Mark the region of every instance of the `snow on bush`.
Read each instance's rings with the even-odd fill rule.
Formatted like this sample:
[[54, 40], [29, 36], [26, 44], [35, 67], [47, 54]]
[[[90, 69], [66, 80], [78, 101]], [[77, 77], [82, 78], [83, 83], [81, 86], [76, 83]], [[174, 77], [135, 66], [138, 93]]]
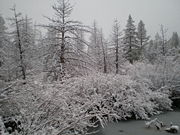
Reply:
[[[172, 92], [174, 89], [178, 84], [178, 78], [180, 77], [178, 71], [179, 73], [179, 69], [169, 60], [164, 63], [160, 63], [155, 65], [139, 62], [138, 62], [133, 65], [129, 66], [128, 64], [126, 65], [128, 68], [127, 74], [130, 75], [131, 75], [132, 79], [133, 79], [139, 82], [145, 82], [148, 84], [149, 90], [150, 88], [153, 92], [153, 95], [151, 101], [152, 99], [155, 104], [158, 104], [158, 107], [156, 107], [160, 110], [170, 110], [171, 102], [169, 98], [170, 97]], [[161, 97], [167, 98], [167, 100], [162, 100]]]
[[128, 70], [127, 73], [127, 74], [132, 76], [134, 80], [145, 80], [149, 81], [152, 89], [156, 90], [161, 89], [162, 91], [164, 87], [164, 93], [167, 92], [168, 89], [172, 91], [168, 91], [170, 92], [179, 88], [180, 78], [180, 71], [179, 67], [180, 65], [180, 61], [176, 60], [176, 61], [172, 58], [171, 57], [167, 57], [162, 61], [158, 63], [154, 64], [150, 64], [141, 62], [138, 62], [133, 65], [129, 65], [128, 63], [125, 64], [125, 68]]
[[10, 99], [16, 103], [19, 109], [22, 116], [22, 122], [24, 126], [23, 134], [42, 134], [45, 132], [48, 134], [58, 135], [75, 134], [87, 134], [89, 127], [96, 127], [100, 124], [103, 128], [107, 122], [112, 121], [130, 118], [133, 117], [137, 119], [147, 119], [149, 115], [157, 114], [163, 109], [170, 109], [171, 102], [167, 94], [157, 91], [153, 91], [148, 87], [150, 86], [148, 81], [144, 80], [143, 81], [132, 79], [132, 76], [127, 75], [99, 74], [95, 73], [88, 76], [73, 78], [67, 80], [63, 82], [58, 82], [50, 84], [46, 84], [36, 81], [29, 80], [24, 86], [21, 81], [14, 87], [14, 92], [9, 95]]

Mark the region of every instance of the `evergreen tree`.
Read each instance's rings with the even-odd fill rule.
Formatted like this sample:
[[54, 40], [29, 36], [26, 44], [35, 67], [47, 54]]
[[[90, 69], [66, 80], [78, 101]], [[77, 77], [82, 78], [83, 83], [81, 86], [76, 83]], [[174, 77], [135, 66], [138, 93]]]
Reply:
[[141, 20], [138, 25], [137, 31], [137, 35], [138, 43], [140, 46], [140, 55], [142, 55], [140, 56], [145, 55], [143, 54], [145, 45], [147, 45], [148, 44], [149, 36], [147, 36], [146, 32], [145, 25], [142, 20]]
[[138, 46], [137, 37], [136, 26], [135, 28], [134, 22], [131, 16], [130, 14], [128, 19], [125, 31], [124, 41], [125, 49], [124, 47], [125, 54], [124, 54], [126, 59], [127, 59], [132, 65], [134, 61], [139, 60], [139, 53], [140, 55], [139, 49], [140, 47]]
[[158, 56], [158, 52], [156, 44], [156, 42], [152, 40], [150, 40], [146, 48], [145, 47], [146, 52], [145, 50], [145, 55], [149, 62], [153, 64], [155, 63], [158, 57], [156, 56]]
[[178, 32], [173, 32], [173, 34], [171, 38], [168, 43], [169, 43], [169, 47], [168, 52], [169, 55], [174, 56], [178, 54], [180, 49], [180, 46], [179, 37], [177, 33]]
[[173, 32], [173, 34], [171, 38], [171, 46], [175, 48], [178, 48], [180, 45], [179, 37], [177, 32]]

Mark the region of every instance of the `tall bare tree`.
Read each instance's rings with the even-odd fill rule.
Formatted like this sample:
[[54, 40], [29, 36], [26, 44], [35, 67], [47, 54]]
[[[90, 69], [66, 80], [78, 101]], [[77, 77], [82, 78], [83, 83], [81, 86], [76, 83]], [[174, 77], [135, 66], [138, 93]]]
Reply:
[[88, 47], [88, 54], [92, 56], [91, 57], [95, 60], [94, 66], [95, 70], [100, 71], [101, 71], [102, 64], [101, 63], [102, 58], [101, 57], [101, 51], [100, 47], [101, 49], [100, 40], [100, 31], [97, 25], [96, 20], [95, 22], [94, 20], [93, 25], [91, 29], [90, 41], [90, 45]]
[[[70, 18], [73, 8], [68, 0], [59, 0], [56, 2], [58, 3], [53, 6], [52, 7], [55, 12], [55, 17], [53, 18], [46, 17], [49, 19], [50, 23], [49, 25], [43, 25], [43, 26], [48, 28], [51, 32], [56, 31], [56, 35], [55, 37], [57, 41], [58, 39], [58, 43], [56, 44], [57, 48], [55, 55], [56, 55], [56, 58], [53, 58], [54, 63], [56, 63], [54, 70], [56, 73], [56, 77], [53, 79], [56, 80], [62, 80], [62, 79], [65, 75], [68, 69], [69, 70], [70, 69], [69, 65], [73, 63], [70, 61], [79, 61], [78, 59], [74, 58], [75, 52], [74, 50], [76, 50], [79, 48], [73, 43], [77, 42], [77, 37], [79, 37], [77, 31], [86, 31], [86, 29], [79, 21], [75, 21]], [[70, 54], [74, 55], [72, 56], [74, 57], [70, 57]], [[85, 61], [81, 60], [81, 62], [85, 63]]]
[[23, 78], [25, 81], [26, 77], [26, 69], [24, 59], [24, 54], [22, 42], [22, 39], [20, 27], [22, 26], [23, 19], [22, 18], [21, 13], [17, 13], [16, 11], [16, 7], [14, 6], [11, 10], [13, 11], [14, 15], [14, 17], [10, 19], [12, 22], [14, 26], [15, 24], [15, 30], [13, 34], [14, 34], [16, 39], [15, 40], [15, 45], [17, 46], [18, 50], [19, 51], [15, 53], [18, 53], [19, 57], [19, 65], [18, 65], [21, 69], [22, 80]]
[[101, 28], [100, 35], [100, 41], [102, 53], [103, 61], [103, 73], [107, 73], [107, 46], [104, 40], [103, 35], [102, 29]]
[[167, 29], [162, 25], [161, 24], [160, 29], [161, 43], [161, 52], [164, 57], [167, 53], [167, 41], [166, 37]]
[[118, 20], [115, 20], [114, 22], [112, 34], [112, 40], [113, 48], [115, 48], [115, 68], [116, 70], [115, 71], [117, 75], [119, 72], [119, 61], [120, 57], [119, 59], [120, 52], [120, 48], [121, 38], [122, 34], [120, 30], [120, 26]]

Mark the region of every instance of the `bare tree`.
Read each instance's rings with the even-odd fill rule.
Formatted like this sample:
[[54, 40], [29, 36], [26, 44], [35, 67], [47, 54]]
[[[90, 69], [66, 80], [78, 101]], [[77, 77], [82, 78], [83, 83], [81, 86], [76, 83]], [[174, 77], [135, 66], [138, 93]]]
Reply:
[[92, 56], [91, 57], [95, 60], [94, 66], [95, 70], [100, 71], [102, 66], [102, 64], [101, 59], [102, 61], [101, 54], [101, 48], [100, 41], [101, 43], [100, 38], [100, 31], [97, 25], [96, 20], [95, 22], [94, 20], [93, 25], [91, 29], [90, 42], [88, 48], [88, 54]]
[[120, 45], [122, 32], [121, 34], [120, 30], [120, 26], [117, 19], [116, 21], [115, 19], [114, 23], [112, 35], [112, 41], [113, 39], [112, 43], [113, 41], [112, 45], [113, 43], [113, 48], [115, 48], [115, 62], [116, 74], [120, 73], [119, 72], [119, 57], [120, 53], [119, 55], [120, 51], [119, 53], [120, 49]]
[[161, 52], [163, 56], [165, 56], [167, 52], [167, 42], [166, 37], [167, 29], [162, 25], [160, 26], [161, 40]]
[[[47, 17], [51, 23], [48, 25], [43, 25], [43, 26], [48, 28], [51, 32], [56, 31], [56, 35], [55, 37], [58, 41], [57, 45], [56, 43], [57, 49], [55, 53], [56, 57], [57, 58], [53, 58], [54, 63], [56, 63], [54, 71], [56, 72], [56, 78], [55, 76], [54, 80], [62, 80], [66, 73], [68, 68], [66, 67], [72, 62], [68, 63], [73, 59], [74, 60], [76, 59], [73, 57], [70, 58], [69, 55], [70, 53], [74, 55], [75, 53], [75, 52], [71, 50], [77, 50], [77, 46], [74, 45], [75, 41], [77, 42], [77, 35], [77, 31], [87, 31], [85, 26], [83, 26], [80, 22], [72, 20], [70, 17], [70, 16], [72, 12], [73, 8], [68, 0], [58, 0], [57, 3], [57, 5], [52, 6], [55, 12], [55, 18], [51, 18]], [[79, 60], [77, 59], [75, 60], [77, 61]], [[84, 62], [86, 61], [81, 60]]]
[[102, 50], [103, 64], [103, 72], [106, 73], [107, 73], [107, 48], [105, 43], [104, 42], [103, 33], [101, 28], [100, 35], [100, 42]]
[[14, 33], [16, 36], [17, 40], [15, 44], [17, 44], [19, 56], [19, 60], [20, 62], [19, 66], [21, 69], [22, 77], [25, 81], [26, 77], [26, 68], [24, 62], [24, 56], [23, 58], [24, 53], [22, 45], [22, 38], [21, 34], [20, 29], [21, 26], [20, 26], [23, 20], [21, 18], [21, 13], [17, 13], [16, 10], [15, 6], [11, 9], [14, 13], [14, 17], [10, 19], [13, 23], [15, 25], [15, 29], [16, 29]]

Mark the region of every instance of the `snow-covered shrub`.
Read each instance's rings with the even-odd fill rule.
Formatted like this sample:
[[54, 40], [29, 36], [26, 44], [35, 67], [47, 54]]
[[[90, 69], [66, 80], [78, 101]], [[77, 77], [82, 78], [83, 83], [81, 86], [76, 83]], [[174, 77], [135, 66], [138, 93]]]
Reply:
[[[158, 63], [153, 64], [149, 64], [144, 62], [138, 62], [133, 65], [127, 64], [126, 63], [125, 67], [128, 71], [127, 70], [127, 74], [131, 76], [133, 79], [143, 81], [149, 81], [149, 84], [153, 90], [157, 90], [162, 89], [160, 90], [164, 93], [168, 93], [179, 88], [180, 78], [180, 68], [179, 70], [180, 65], [180, 61], [176, 60], [175, 61], [173, 57], [167, 57], [162, 61]], [[177, 59], [179, 59], [178, 57]]]
[[[180, 74], [178, 73], [179, 71], [177, 67], [178, 64], [173, 64], [171, 60], [167, 60], [166, 63], [164, 63], [154, 64], [154, 65], [141, 62], [138, 62], [133, 65], [129, 66], [128, 73], [126, 74], [131, 75], [132, 79], [134, 79], [139, 82], [144, 82], [148, 83], [149, 87], [153, 92], [153, 95], [151, 99], [158, 107], [156, 107], [160, 110], [169, 110], [171, 106], [172, 101], [168, 98], [171, 96], [172, 91], [178, 84], [178, 77]], [[164, 65], [162, 64], [166, 64], [166, 66]]]
[[62, 135], [71, 134], [86, 134], [89, 127], [95, 127], [99, 124], [104, 127], [108, 121], [111, 121], [125, 119], [132, 117], [134, 117], [137, 119], [146, 119], [150, 115], [157, 114], [162, 109], [170, 109], [171, 103], [167, 95], [158, 91], [153, 91], [150, 88], [150, 83], [146, 80], [141, 80], [135, 79], [128, 75], [99, 74], [91, 74], [91, 75], [74, 78], [71, 78], [62, 82], [63, 81], [49, 84], [47, 83], [45, 84], [38, 81], [29, 80], [24, 86], [20, 81], [14, 88], [14, 93], [9, 94], [10, 100], [14, 101], [18, 106], [22, 116], [22, 122], [24, 125], [24, 133], [29, 134], [42, 134], [45, 132], [48, 134]]

